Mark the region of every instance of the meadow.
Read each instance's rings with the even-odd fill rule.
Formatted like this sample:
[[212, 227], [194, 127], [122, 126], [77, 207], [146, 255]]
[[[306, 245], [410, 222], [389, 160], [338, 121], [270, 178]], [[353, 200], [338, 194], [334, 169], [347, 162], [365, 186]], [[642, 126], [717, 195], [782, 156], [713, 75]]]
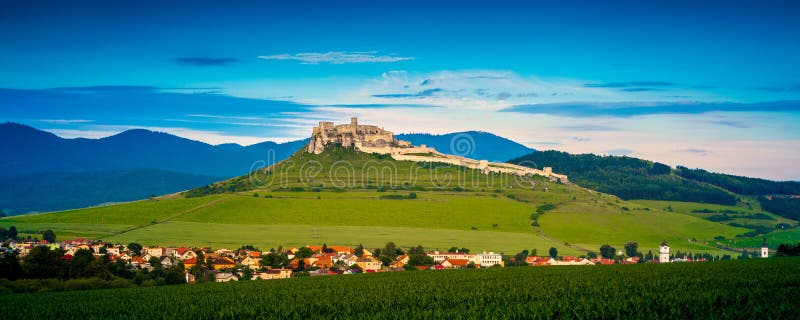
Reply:
[[[536, 248], [541, 254], [551, 247], [556, 247], [561, 255], [581, 255], [607, 244], [621, 249], [626, 242], [637, 241], [642, 252], [653, 250], [665, 239], [675, 250], [712, 253], [716, 256], [732, 252], [718, 248], [719, 238], [732, 239], [751, 230], [725, 223], [711, 221], [695, 210], [708, 209], [742, 212], [742, 217], [760, 212], [758, 207], [752, 208], [663, 201], [627, 201], [572, 184], [564, 184], [537, 177], [522, 178], [501, 174], [483, 174], [478, 171], [436, 163], [415, 163], [334, 148], [318, 155], [299, 152], [291, 158], [252, 175], [235, 178], [184, 193], [107, 206], [3, 218], [0, 227], [16, 226], [22, 235], [35, 235], [52, 228], [60, 239], [80, 237], [125, 243], [138, 242], [147, 245], [237, 247], [243, 244], [254, 244], [264, 248], [316, 244], [364, 245], [375, 248], [391, 240], [402, 247], [421, 246], [442, 250], [454, 246], [511, 254]], [[756, 224], [785, 222], [795, 226], [795, 221], [769, 215], [773, 220], [753, 220]], [[726, 241], [725, 246], [751, 246], [753, 241]], [[779, 239], [793, 240], [796, 233]]]
[[[394, 319], [447, 318], [538, 319], [566, 318], [581, 319], [666, 318], [677, 319], [700, 318], [729, 319], [791, 319], [800, 316], [800, 258], [775, 258], [701, 263], [649, 264], [582, 267], [524, 267], [405, 272], [221, 283], [212, 283], [158, 287], [0, 295], [0, 319], [109, 319], [169, 318], [174, 319], [209, 319], [232, 318], [265, 319], [371, 318]], [[134, 300], [135, 306], [127, 305]]]

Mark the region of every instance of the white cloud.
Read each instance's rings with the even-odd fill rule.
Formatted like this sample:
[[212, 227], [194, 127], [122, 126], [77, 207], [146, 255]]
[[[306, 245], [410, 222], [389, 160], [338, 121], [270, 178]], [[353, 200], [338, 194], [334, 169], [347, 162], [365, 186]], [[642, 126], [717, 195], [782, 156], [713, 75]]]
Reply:
[[327, 63], [334, 64], [357, 63], [382, 63], [403, 61], [410, 60], [414, 58], [389, 55], [376, 55], [375, 52], [335, 52], [317, 53], [311, 52], [309, 53], [286, 54], [266, 55], [258, 56], [258, 58], [268, 60], [294, 60], [299, 61], [303, 64], [314, 64]]
[[69, 124], [86, 123], [93, 122], [93, 120], [77, 119], [40, 119], [36, 121], [57, 124]]

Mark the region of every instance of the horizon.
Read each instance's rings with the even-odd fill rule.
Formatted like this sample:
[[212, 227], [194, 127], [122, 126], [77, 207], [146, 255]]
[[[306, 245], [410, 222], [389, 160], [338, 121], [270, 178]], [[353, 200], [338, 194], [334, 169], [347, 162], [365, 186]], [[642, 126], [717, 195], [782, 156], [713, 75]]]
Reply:
[[[157, 131], [141, 128], [133, 128], [111, 134], [107, 136], [99, 137], [80, 137], [68, 138], [60, 136], [55, 133], [30, 126], [26, 124], [11, 122], [7, 122], [4, 124], [14, 124], [28, 127], [53, 134], [58, 137], [64, 139], [86, 139], [95, 140], [107, 138], [121, 134], [130, 131], [142, 130], [154, 133], [161, 133], [192, 141], [199, 142], [215, 147], [233, 144], [243, 148], [263, 143], [268, 143], [285, 144], [297, 142], [309, 139], [308, 137], [299, 139], [279, 142], [278, 141], [268, 140], [246, 145], [231, 142], [215, 144], [193, 139], [176, 134], [161, 131]], [[412, 135], [417, 134], [437, 136], [473, 132], [489, 134], [524, 146], [525, 145], [508, 138], [487, 131], [473, 130], [444, 133], [438, 134], [419, 132], [415, 132], [411, 133], [407, 132], [395, 133], [395, 135]], [[787, 179], [783, 180], [777, 179], [771, 179], [767, 177], [749, 176], [744, 176], [746, 177], [778, 181], [800, 181], [800, 178], [796, 179]], [[630, 157], [627, 155], [616, 155], [588, 153], [581, 154], [593, 154], [602, 156], [623, 157]], [[563, 151], [551, 149], [530, 149], [534, 152], [552, 151], [561, 152]], [[703, 169], [711, 172], [716, 172], [701, 167], [697, 168], [689, 167], [691, 169]], [[717, 172], [736, 176], [742, 176], [735, 173]], [[659, 163], [658, 160], [639, 158], [648, 161]], [[686, 166], [681, 164], [673, 165], [669, 164], [673, 168], [680, 166]], [[448, 151], [443, 153], [448, 154]], [[444, 150], [437, 150], [441, 152]]]
[[[5, 44], [0, 56], [0, 120], [20, 123], [67, 138], [99, 138], [138, 127], [212, 144], [234, 143], [245, 146], [266, 141], [284, 142], [306, 139], [316, 121], [342, 122], [352, 115], [395, 132], [442, 134], [467, 131], [485, 131], [535, 149], [625, 156], [737, 175], [780, 180], [800, 180], [800, 102], [800, 66], [793, 62], [800, 53], [798, 3], [787, 0], [764, 4], [757, 1], [653, 4], [621, 1], [599, 4], [583, 0], [565, 3], [495, 3], [490, 7], [474, 1], [457, 5], [432, 4], [397, 7], [367, 2], [354, 6], [253, 3], [248, 6], [176, 3], [143, 6], [140, 2], [92, 3], [10, 2], [0, 17], [0, 40]], [[216, 23], [202, 23], [214, 16]]]

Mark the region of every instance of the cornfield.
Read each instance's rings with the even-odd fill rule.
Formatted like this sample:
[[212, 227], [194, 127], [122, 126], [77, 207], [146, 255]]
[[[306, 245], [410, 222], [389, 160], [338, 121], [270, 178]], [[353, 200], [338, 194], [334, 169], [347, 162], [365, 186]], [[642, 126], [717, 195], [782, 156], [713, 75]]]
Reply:
[[740, 319], [800, 319], [800, 258], [771, 259], [659, 265], [654, 264], [583, 267], [523, 267], [349, 275], [231, 283], [214, 283], [160, 287], [0, 295], [0, 319], [230, 319], [385, 318], [389, 319], [434, 318], [440, 319], [483, 318], [545, 319], [560, 318], [589, 319], [656, 318], [686, 319], [693, 318]]

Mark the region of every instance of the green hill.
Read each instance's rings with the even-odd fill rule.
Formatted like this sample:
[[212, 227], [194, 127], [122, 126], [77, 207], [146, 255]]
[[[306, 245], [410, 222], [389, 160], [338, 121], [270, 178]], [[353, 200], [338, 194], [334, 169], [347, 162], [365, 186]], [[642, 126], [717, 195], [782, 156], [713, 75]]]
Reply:
[[623, 199], [642, 199], [699, 202], [729, 205], [737, 205], [737, 196], [731, 192], [707, 183], [684, 178], [680, 175], [674, 174], [669, 166], [661, 163], [623, 156], [600, 156], [592, 154], [582, 154], [576, 155], [555, 151], [544, 151], [529, 154], [509, 161], [511, 163], [534, 167], [549, 166], [553, 168], [554, 172], [560, 172], [569, 176], [571, 181], [588, 188], [616, 195]]
[[440, 163], [418, 163], [394, 160], [387, 156], [359, 153], [340, 147], [331, 147], [319, 155], [298, 152], [288, 159], [253, 174], [216, 183], [181, 194], [116, 205], [5, 218], [0, 220], [0, 228], [15, 225], [22, 234], [36, 234], [52, 228], [60, 238], [83, 236], [117, 242], [137, 242], [156, 245], [207, 245], [217, 247], [237, 247], [243, 244], [253, 244], [263, 248], [326, 243], [378, 247], [391, 240], [404, 247], [420, 244], [428, 248], [446, 249], [452, 246], [466, 247], [473, 250], [502, 251], [509, 254], [534, 248], [543, 255], [552, 245], [563, 255], [580, 255], [608, 243], [620, 249], [628, 241], [637, 241], [645, 253], [666, 239], [677, 250], [702, 251], [723, 254], [714, 238], [733, 239], [752, 230], [708, 220], [695, 215], [662, 210], [653, 205], [629, 202], [612, 195], [596, 192], [577, 185], [552, 182], [542, 177], [523, 178], [504, 174], [483, 174], [479, 171]]

